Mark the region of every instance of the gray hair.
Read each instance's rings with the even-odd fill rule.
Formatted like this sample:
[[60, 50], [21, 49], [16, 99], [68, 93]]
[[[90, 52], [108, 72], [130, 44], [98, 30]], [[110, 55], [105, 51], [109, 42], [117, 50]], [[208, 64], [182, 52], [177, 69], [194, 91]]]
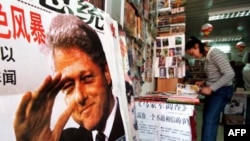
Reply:
[[[53, 18], [50, 25], [48, 32], [46, 34], [45, 49], [46, 47], [48, 51], [49, 50], [52, 63], [53, 61], [54, 49], [57, 48], [68, 48], [74, 46], [76, 46], [89, 55], [96, 64], [103, 69], [106, 63], [106, 59], [102, 44], [96, 32], [92, 28], [79, 18], [73, 15], [69, 14], [59, 14]], [[55, 71], [54, 64], [52, 64], [52, 68], [54, 72]]]

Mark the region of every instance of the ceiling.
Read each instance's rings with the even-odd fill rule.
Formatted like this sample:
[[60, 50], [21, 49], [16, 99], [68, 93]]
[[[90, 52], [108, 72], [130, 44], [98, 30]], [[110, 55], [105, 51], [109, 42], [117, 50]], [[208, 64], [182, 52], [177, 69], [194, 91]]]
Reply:
[[[246, 17], [243, 17], [228, 19], [212, 21], [208, 21], [208, 12], [226, 10], [230, 9], [231, 10], [236, 7], [237, 7], [237, 9], [241, 7], [250, 7], [250, 1], [248, 0], [187, 0], [186, 3], [185, 9], [186, 17], [186, 35], [187, 39], [190, 35], [193, 35], [201, 39], [212, 39], [228, 37], [235, 36], [239, 36], [243, 38], [239, 41], [243, 41], [247, 44], [249, 44], [250, 40], [250, 16]], [[204, 37], [201, 33], [201, 28], [205, 23], [209, 23], [213, 25], [213, 30], [208, 37]], [[230, 41], [233, 42], [239, 42], [237, 41]]]

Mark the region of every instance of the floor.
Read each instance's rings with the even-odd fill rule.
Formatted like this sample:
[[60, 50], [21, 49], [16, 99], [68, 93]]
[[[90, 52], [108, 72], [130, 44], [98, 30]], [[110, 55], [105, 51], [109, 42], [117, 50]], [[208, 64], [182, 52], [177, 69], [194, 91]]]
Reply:
[[[201, 128], [202, 116], [203, 108], [202, 103], [201, 105], [197, 105], [196, 107], [197, 115], [196, 119], [197, 117], [196, 121], [197, 119], [197, 141], [200, 141], [201, 137], [200, 139], [201, 133]], [[217, 141], [224, 141], [224, 131], [223, 126], [224, 125], [220, 124], [218, 130], [217, 137]]]

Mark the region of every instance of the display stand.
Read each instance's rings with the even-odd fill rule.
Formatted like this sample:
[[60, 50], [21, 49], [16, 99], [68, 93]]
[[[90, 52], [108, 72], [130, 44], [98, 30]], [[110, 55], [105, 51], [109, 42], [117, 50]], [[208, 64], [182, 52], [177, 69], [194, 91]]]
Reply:
[[[199, 99], [195, 97], [187, 96], [188, 97], [175, 96], [172, 94], [147, 94], [147, 95], [135, 98], [135, 114], [137, 124], [139, 140], [148, 141], [156, 140], [159, 141], [171, 140], [172, 141], [193, 141], [197, 139], [196, 131], [195, 104], [199, 104]], [[187, 102], [182, 101], [183, 98], [188, 98], [194, 101], [188, 100], [184, 100]], [[173, 96], [175, 100], [173, 102]]]

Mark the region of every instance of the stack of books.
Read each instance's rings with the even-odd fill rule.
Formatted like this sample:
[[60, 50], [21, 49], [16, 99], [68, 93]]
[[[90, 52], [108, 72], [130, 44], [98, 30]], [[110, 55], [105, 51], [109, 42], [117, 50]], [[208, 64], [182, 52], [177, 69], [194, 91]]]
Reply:
[[146, 95], [140, 96], [135, 97], [135, 100], [142, 101], [154, 101], [163, 102], [174, 103], [191, 104], [199, 104], [200, 102], [200, 100], [197, 93], [188, 93], [176, 94], [172, 92], [159, 92], [155, 91], [153, 92], [148, 92]]

